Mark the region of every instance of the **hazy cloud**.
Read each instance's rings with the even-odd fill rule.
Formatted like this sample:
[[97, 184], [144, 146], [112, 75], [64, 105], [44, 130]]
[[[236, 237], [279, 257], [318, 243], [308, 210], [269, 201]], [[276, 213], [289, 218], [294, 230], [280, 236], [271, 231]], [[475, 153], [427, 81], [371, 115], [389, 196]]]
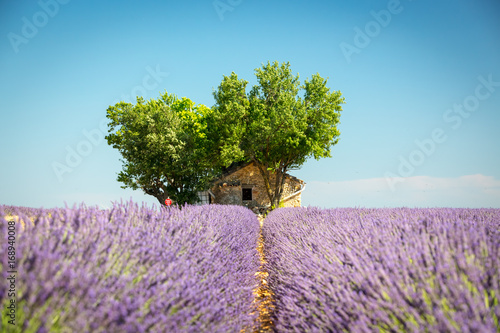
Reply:
[[480, 174], [468, 175], [455, 178], [444, 178], [424, 176], [416, 176], [404, 178], [404, 182], [399, 183], [395, 191], [390, 190], [385, 178], [376, 178], [334, 182], [322, 182], [314, 181], [308, 182], [307, 187], [303, 194], [303, 205], [326, 207], [397, 207], [401, 206], [414, 207], [491, 207], [500, 208], [500, 180]]

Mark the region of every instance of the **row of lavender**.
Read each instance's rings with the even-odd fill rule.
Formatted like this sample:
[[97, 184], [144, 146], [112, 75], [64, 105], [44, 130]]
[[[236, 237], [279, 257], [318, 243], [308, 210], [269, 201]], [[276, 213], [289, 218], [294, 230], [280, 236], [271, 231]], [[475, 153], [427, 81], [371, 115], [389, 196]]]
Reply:
[[19, 214], [19, 213], [30, 216], [37, 216], [43, 213], [47, 215], [49, 215], [53, 212], [59, 210], [56, 208], [47, 209], [39, 208], [26, 207], [20, 206], [4, 205], [0, 205], [0, 208], [5, 214], [10, 216]]
[[[52, 210], [50, 216], [42, 212], [33, 223], [27, 223], [24, 229], [18, 224], [16, 251], [18, 266], [17, 296], [18, 304], [16, 323], [17, 331], [48, 332], [146, 332], [238, 332], [252, 327], [256, 314], [253, 304], [253, 290], [258, 283], [254, 275], [259, 266], [259, 258], [255, 247], [259, 234], [259, 226], [256, 216], [249, 210], [242, 207], [217, 205], [162, 209], [158, 211], [129, 203], [115, 206], [110, 210], [99, 210], [91, 208]], [[0, 299], [3, 311], [7, 301], [6, 238], [8, 217], [0, 210], [0, 257], [2, 261], [2, 275], [0, 281]], [[17, 215], [26, 222], [29, 217], [14, 209], [9, 215]], [[2, 314], [2, 331], [9, 327]]]
[[323, 210], [312, 208], [282, 208], [270, 213], [264, 223], [263, 232], [270, 288], [275, 294], [275, 307], [274, 320], [278, 332], [500, 332], [500, 209], [339, 209]]

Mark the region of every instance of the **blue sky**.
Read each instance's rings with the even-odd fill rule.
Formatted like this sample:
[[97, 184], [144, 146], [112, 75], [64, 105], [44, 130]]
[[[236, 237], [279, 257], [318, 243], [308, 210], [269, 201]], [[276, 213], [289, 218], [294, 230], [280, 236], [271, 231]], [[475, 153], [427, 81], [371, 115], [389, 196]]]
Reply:
[[121, 199], [155, 203], [156, 199], [136, 191], [121, 189], [115, 177], [121, 168], [120, 155], [102, 140], [107, 107], [121, 100], [134, 101], [134, 94], [153, 99], [165, 90], [209, 106], [213, 105], [212, 90], [217, 87], [223, 76], [233, 72], [253, 83], [255, 68], [268, 61], [289, 61], [294, 72], [304, 79], [316, 73], [329, 78], [329, 88], [342, 91], [346, 100], [341, 117], [340, 142], [332, 148], [332, 158], [308, 161], [301, 169], [291, 173], [307, 182], [302, 204], [323, 207], [500, 207], [500, 3], [494, 0], [466, 1], [391, 0], [387, 1], [262, 1], [232, 0], [187, 2], [175, 1], [90, 1], [46, 0], [25, 2], [0, 0], [0, 157], [0, 204], [53, 207], [82, 202], [104, 206]]

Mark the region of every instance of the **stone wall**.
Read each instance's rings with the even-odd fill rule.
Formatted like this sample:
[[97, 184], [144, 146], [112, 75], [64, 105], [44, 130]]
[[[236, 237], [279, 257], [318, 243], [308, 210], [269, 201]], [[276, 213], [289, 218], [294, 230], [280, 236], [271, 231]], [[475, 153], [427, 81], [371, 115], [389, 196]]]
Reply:
[[283, 207], [300, 207], [301, 205], [301, 194], [299, 194], [287, 199], [289, 200], [282, 201], [282, 203], [281, 203]]
[[[266, 191], [265, 185], [258, 168], [252, 163], [236, 169], [232, 172], [222, 177], [221, 180], [217, 181], [211, 189], [215, 197], [214, 203], [225, 204], [245, 205], [250, 208], [259, 207], [269, 205], [269, 200]], [[301, 189], [301, 185], [304, 182], [292, 176], [287, 176], [285, 181], [283, 194], [282, 198], [285, 198], [291, 194], [296, 192]], [[299, 194], [294, 196], [282, 203], [286, 207], [300, 207], [301, 195]], [[252, 201], [242, 201], [242, 188], [252, 188]], [[274, 184], [275, 179], [273, 176], [270, 181]]]

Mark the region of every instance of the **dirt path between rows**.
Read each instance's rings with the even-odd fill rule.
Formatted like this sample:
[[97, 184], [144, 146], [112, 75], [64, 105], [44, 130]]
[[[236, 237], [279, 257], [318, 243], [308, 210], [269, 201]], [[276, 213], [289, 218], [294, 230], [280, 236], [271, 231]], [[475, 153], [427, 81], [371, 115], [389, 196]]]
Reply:
[[272, 319], [272, 314], [275, 307], [274, 296], [268, 285], [267, 279], [269, 275], [265, 267], [266, 262], [265, 258], [264, 249], [265, 246], [262, 232], [262, 228], [264, 223], [264, 217], [259, 217], [260, 226], [259, 237], [257, 246], [257, 250], [259, 254], [260, 262], [260, 267], [256, 275], [259, 279], [259, 286], [254, 290], [255, 300], [259, 312], [259, 316], [257, 322], [257, 329], [253, 332], [273, 332], [274, 325]]

